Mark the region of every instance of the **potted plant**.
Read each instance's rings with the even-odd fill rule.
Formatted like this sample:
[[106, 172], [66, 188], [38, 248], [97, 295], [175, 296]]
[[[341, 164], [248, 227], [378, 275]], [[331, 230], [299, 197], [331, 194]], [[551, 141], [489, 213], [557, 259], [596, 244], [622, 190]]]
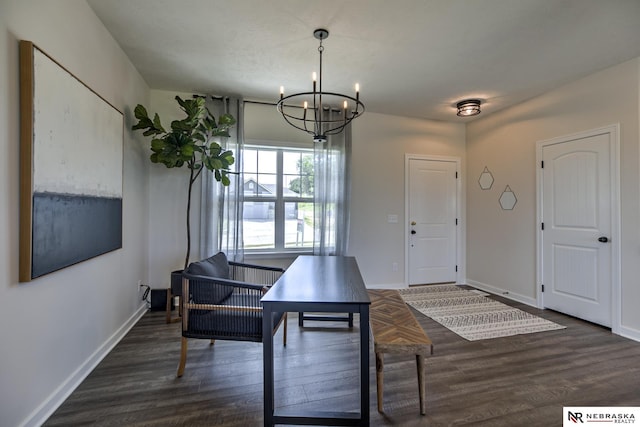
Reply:
[[[230, 185], [229, 172], [234, 160], [232, 151], [224, 149], [215, 139], [229, 136], [229, 129], [237, 122], [231, 114], [222, 114], [217, 121], [205, 105], [205, 99], [201, 97], [183, 100], [178, 96], [174, 97], [182, 110], [186, 115], [185, 119], [172, 121], [169, 130], [165, 130], [157, 113], [151, 120], [145, 107], [139, 104], [135, 107], [134, 114], [138, 121], [131, 130], [144, 130], [143, 136], [152, 136], [150, 161], [164, 165], [168, 168], [175, 168], [186, 167], [189, 171], [189, 179], [187, 191], [186, 223], [187, 247], [184, 263], [184, 269], [188, 266], [189, 262], [191, 243], [190, 228], [190, 215], [192, 191], [193, 186], [205, 168], [213, 172], [216, 180], [226, 186]], [[172, 292], [175, 296], [180, 294], [174, 287], [172, 278]]]

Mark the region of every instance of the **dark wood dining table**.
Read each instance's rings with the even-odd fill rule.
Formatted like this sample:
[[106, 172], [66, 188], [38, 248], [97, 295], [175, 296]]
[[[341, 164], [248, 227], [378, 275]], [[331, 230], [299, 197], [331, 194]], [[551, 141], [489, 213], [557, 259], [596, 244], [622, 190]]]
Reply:
[[[264, 426], [272, 426], [278, 424], [368, 426], [370, 421], [369, 414], [369, 307], [371, 302], [357, 264], [354, 257], [332, 256], [299, 256], [280, 278], [262, 298], [263, 312], [263, 352], [264, 374]], [[288, 410], [275, 408], [274, 381], [274, 360], [272, 326], [273, 315], [280, 312], [310, 312], [359, 313], [360, 357], [360, 412], [308, 411], [298, 414], [292, 413]]]

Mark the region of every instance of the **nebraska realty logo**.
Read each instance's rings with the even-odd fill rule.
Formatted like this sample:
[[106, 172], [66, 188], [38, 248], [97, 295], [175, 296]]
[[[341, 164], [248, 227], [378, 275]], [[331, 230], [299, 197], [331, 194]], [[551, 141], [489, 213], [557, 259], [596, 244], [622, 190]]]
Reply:
[[640, 407], [563, 407], [563, 427], [594, 423], [617, 424], [635, 424], [640, 417]]

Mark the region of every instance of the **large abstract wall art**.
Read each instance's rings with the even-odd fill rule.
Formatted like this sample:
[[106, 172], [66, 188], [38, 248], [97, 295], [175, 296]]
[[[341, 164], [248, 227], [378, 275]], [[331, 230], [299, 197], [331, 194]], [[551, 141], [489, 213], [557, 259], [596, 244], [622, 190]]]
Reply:
[[20, 41], [20, 113], [21, 117], [20, 228], [20, 257], [19, 280], [25, 282], [122, 247], [123, 141], [123, 114], [30, 41]]

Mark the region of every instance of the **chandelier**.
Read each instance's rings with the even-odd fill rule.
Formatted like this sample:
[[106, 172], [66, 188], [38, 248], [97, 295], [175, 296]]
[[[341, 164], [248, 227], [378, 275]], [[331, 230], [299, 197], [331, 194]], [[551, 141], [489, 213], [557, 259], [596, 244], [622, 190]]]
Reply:
[[319, 40], [319, 77], [314, 71], [312, 77], [312, 92], [302, 92], [284, 96], [284, 88], [280, 86], [280, 99], [277, 105], [277, 109], [291, 126], [313, 135], [313, 141], [317, 143], [323, 143], [327, 141], [327, 135], [339, 134], [351, 121], [364, 113], [365, 107], [359, 98], [359, 84], [355, 84], [355, 97], [338, 93], [323, 91], [322, 80], [323, 76], [322, 59], [324, 49], [322, 42], [330, 35], [327, 29], [316, 29], [313, 34], [315, 38]]

